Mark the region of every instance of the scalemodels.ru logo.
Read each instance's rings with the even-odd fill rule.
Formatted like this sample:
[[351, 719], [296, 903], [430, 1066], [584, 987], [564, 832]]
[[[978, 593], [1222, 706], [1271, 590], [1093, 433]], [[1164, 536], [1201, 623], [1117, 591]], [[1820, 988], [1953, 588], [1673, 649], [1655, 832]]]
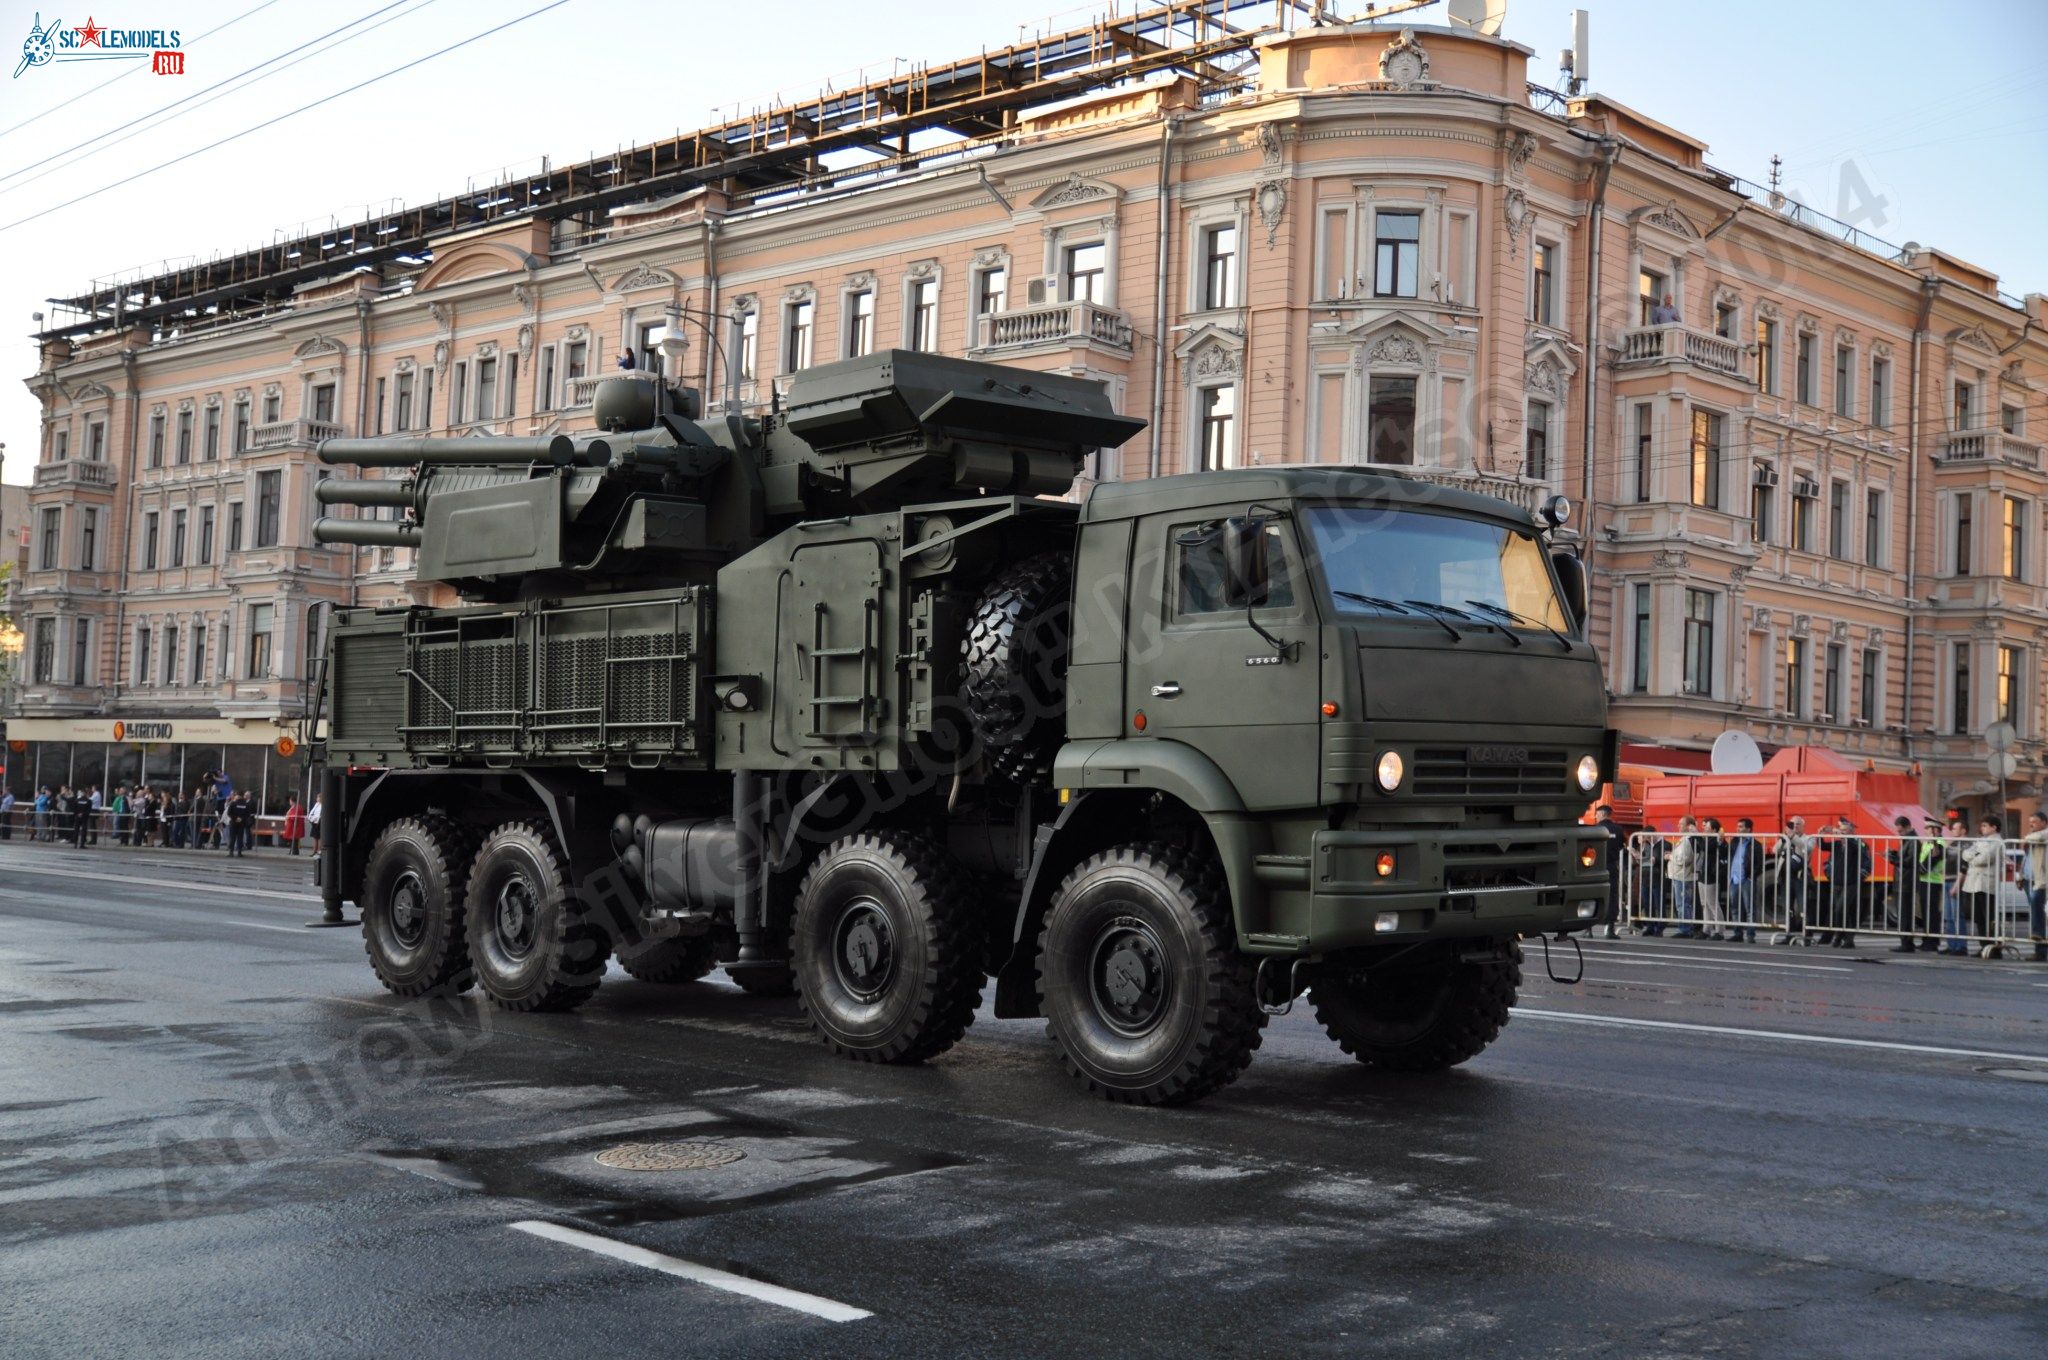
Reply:
[[29, 68], [64, 62], [110, 60], [150, 60], [152, 73], [162, 75], [184, 75], [184, 57], [179, 30], [101, 27], [90, 16], [84, 25], [66, 27], [58, 20], [44, 27], [38, 12], [28, 37], [23, 42], [21, 59], [14, 74], [17, 79]]

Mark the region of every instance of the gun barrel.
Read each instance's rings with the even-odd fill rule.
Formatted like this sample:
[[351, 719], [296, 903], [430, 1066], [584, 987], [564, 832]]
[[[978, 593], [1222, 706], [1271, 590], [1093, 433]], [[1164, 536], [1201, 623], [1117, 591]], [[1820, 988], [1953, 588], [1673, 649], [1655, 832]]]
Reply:
[[319, 483], [314, 490], [317, 502], [329, 505], [349, 505], [367, 507], [405, 507], [413, 504], [417, 483], [411, 478], [388, 480], [330, 480]]
[[315, 543], [344, 545], [396, 547], [417, 547], [422, 539], [418, 525], [408, 522], [353, 520], [322, 517], [312, 526]]
[[[484, 437], [451, 439], [370, 437], [329, 439], [319, 444], [319, 456], [322, 463], [375, 467], [404, 467], [416, 464], [475, 465], [546, 462], [560, 466], [579, 461], [575, 441], [565, 433], [551, 436], [519, 437]], [[607, 458], [610, 451], [593, 444], [593, 454]]]

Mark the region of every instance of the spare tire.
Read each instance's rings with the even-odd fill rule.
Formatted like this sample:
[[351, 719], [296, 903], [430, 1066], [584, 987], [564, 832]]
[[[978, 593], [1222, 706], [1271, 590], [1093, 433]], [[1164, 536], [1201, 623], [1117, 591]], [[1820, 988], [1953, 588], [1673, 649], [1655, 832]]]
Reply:
[[1022, 782], [1039, 781], [1049, 773], [1052, 755], [1064, 737], [1065, 685], [1071, 627], [1071, 567], [1066, 555], [1054, 552], [1017, 563], [993, 577], [978, 598], [970, 616], [963, 645], [963, 688], [968, 717], [992, 768], [999, 775]]

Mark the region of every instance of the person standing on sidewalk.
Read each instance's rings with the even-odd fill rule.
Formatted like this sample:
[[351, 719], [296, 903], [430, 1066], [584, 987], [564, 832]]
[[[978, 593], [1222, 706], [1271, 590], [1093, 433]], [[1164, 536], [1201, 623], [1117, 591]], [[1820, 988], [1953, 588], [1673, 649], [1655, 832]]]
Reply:
[[[310, 837], [312, 854], [317, 857], [320, 851], [321, 824], [323, 812], [323, 804], [320, 796], [316, 791], [306, 817], [307, 830]], [[1610, 915], [1610, 931], [1612, 920]]]
[[1722, 824], [1717, 818], [1709, 817], [1705, 819], [1700, 843], [1698, 895], [1700, 900], [1701, 932], [1705, 938], [1718, 940], [1724, 938], [1727, 861], [1728, 847]]
[[1998, 819], [1988, 816], [1979, 819], [1979, 836], [1967, 844], [1963, 851], [1964, 874], [1962, 893], [1964, 907], [1963, 916], [1971, 933], [1982, 940], [1981, 957], [1988, 959], [2002, 957], [2002, 949], [1996, 938], [1995, 908], [1997, 889], [2002, 876], [2003, 846]]
[[17, 799], [10, 789], [0, 789], [0, 841], [12, 840], [12, 823]]
[[1736, 834], [1728, 840], [1726, 857], [1728, 889], [1727, 913], [1729, 924], [1728, 939], [1732, 942], [1756, 943], [1758, 883], [1763, 871], [1762, 847], [1754, 834], [1754, 821], [1747, 817], [1738, 818]]
[[227, 811], [229, 853], [237, 858], [243, 856], [252, 843], [252, 830], [254, 813], [246, 792], [236, 791], [229, 801]]
[[283, 822], [282, 833], [283, 838], [290, 848], [290, 854], [297, 857], [300, 853], [299, 843], [305, 833], [305, 814], [295, 794], [290, 800]]
[[2030, 814], [2028, 821], [2029, 830], [2024, 837], [2030, 941], [2032, 945], [2032, 962], [2048, 962], [2048, 814], [2038, 810]]
[[1678, 837], [1666, 859], [1666, 874], [1671, 886], [1672, 912], [1679, 925], [1673, 933], [1673, 938], [1693, 938], [1696, 934], [1695, 896], [1699, 877], [1699, 849], [1696, 822], [1692, 816], [1686, 815], [1680, 819]]
[[1964, 921], [1962, 887], [1965, 876], [1963, 826], [1959, 820], [1949, 820], [1943, 828], [1943, 954], [1964, 955], [1970, 952], [1965, 936], [1967, 929]]
[[87, 844], [94, 846], [98, 843], [105, 806], [104, 794], [100, 786], [95, 784], [90, 787], [88, 800], [89, 804], [89, 818]]
[[[1626, 848], [1626, 839], [1615, 824], [1611, 805], [1603, 803], [1595, 808], [1595, 826], [1603, 830], [1609, 839], [1606, 848], [1609, 885], [1609, 899], [1604, 914], [1604, 936], [1611, 939], [1617, 937], [1616, 923], [1620, 908], [1622, 866]], [[317, 838], [314, 846], [317, 855]]]
[[1899, 942], [1892, 952], [1916, 953], [1914, 934], [1917, 919], [1919, 858], [1917, 841], [1909, 818], [1900, 815], [1893, 823], [1898, 839], [1885, 853], [1891, 870], [1892, 923], [1900, 930]]

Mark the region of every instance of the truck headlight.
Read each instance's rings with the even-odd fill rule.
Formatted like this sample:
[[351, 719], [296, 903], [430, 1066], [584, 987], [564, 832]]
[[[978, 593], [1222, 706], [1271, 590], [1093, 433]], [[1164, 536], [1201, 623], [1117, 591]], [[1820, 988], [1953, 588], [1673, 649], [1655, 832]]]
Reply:
[[1591, 793], [1597, 788], [1600, 781], [1600, 769], [1598, 759], [1590, 754], [1581, 758], [1576, 767], [1576, 776], [1579, 787], [1584, 792]]
[[1404, 773], [1404, 762], [1397, 752], [1389, 751], [1383, 753], [1379, 758], [1376, 769], [1376, 779], [1379, 786], [1385, 792], [1394, 792], [1401, 784]]

